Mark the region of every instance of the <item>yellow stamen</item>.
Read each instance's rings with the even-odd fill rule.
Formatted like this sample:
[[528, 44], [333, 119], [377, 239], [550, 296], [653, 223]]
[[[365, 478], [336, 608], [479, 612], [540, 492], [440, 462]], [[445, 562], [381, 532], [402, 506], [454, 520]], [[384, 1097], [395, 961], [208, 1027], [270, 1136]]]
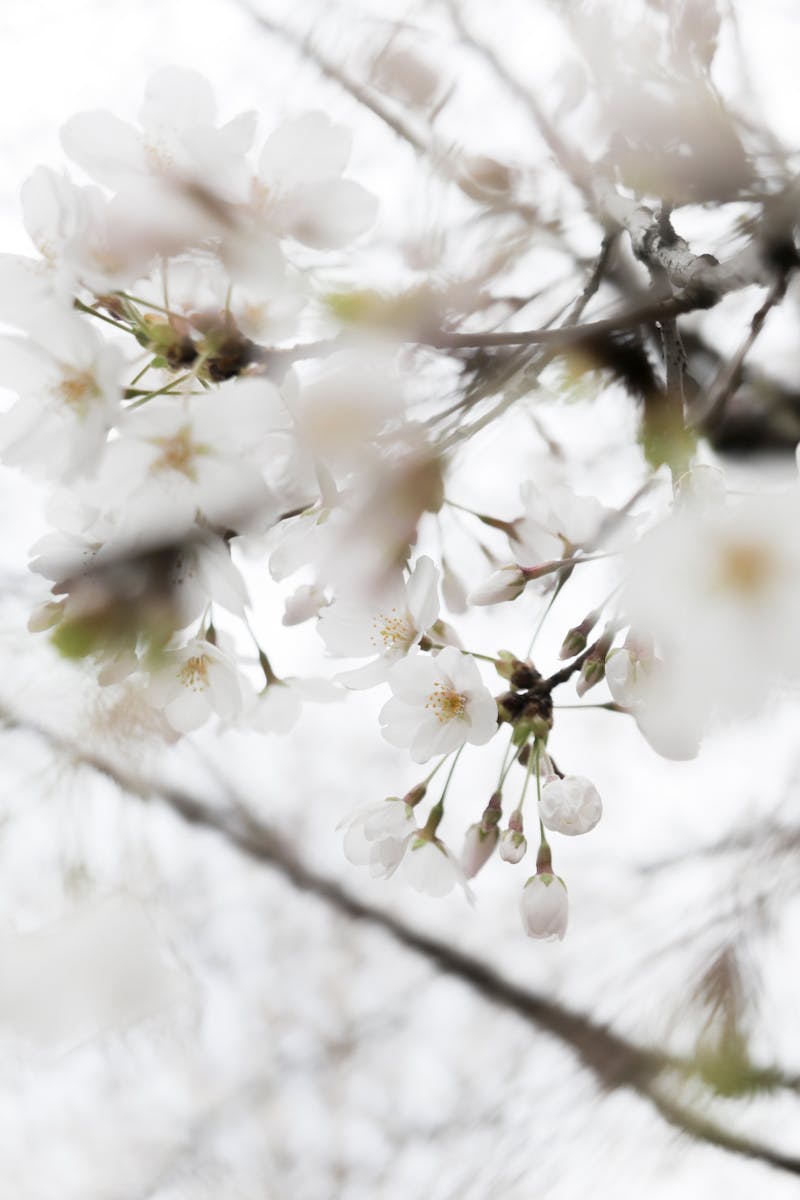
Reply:
[[441, 682], [437, 682], [428, 698], [425, 707], [432, 710], [441, 724], [451, 720], [464, 718], [466, 710], [467, 697]]
[[178, 674], [182, 684], [196, 692], [206, 691], [210, 685], [208, 670], [209, 666], [209, 659], [203, 654], [188, 658], [181, 667]]

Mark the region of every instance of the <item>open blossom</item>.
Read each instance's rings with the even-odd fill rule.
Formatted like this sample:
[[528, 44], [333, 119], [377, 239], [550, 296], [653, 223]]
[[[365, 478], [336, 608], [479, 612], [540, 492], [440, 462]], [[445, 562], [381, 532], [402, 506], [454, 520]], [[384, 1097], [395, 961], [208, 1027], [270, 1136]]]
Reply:
[[436, 898], [440, 898], [450, 893], [457, 884], [463, 888], [469, 900], [472, 894], [466, 884], [464, 871], [458, 861], [439, 838], [430, 836], [421, 831], [407, 843], [402, 862], [402, 873], [404, 880], [421, 893]]
[[497, 708], [495, 700], [482, 682], [478, 668], [473, 658], [453, 647], [448, 647], [435, 656], [416, 654], [396, 664], [388, 676], [393, 695], [380, 712], [383, 735], [391, 744], [409, 749], [414, 762], [423, 763], [435, 755], [450, 753], [467, 743], [482, 745], [490, 740], [497, 728]]
[[296, 725], [305, 703], [329, 703], [342, 699], [344, 694], [333, 682], [320, 678], [287, 678], [270, 683], [258, 697], [253, 708], [248, 714], [249, 722], [258, 732], [282, 734], [287, 733]]
[[343, 247], [368, 228], [375, 219], [377, 204], [373, 196], [357, 183], [342, 176], [350, 156], [351, 139], [349, 131], [333, 122], [323, 112], [308, 112], [279, 126], [267, 139], [259, 159], [258, 174], [252, 185], [251, 206], [257, 219], [280, 237], [289, 236], [316, 249]]
[[125, 532], [151, 528], [186, 530], [199, 512], [210, 524], [230, 528], [266, 523], [275, 512], [275, 502], [264, 482], [260, 464], [272, 440], [280, 437], [283, 409], [275, 390], [264, 380], [231, 381], [208, 393], [167, 398], [157, 397], [133, 413], [126, 413], [120, 428], [120, 437], [109, 444], [98, 477], [98, 491], [118, 508], [120, 528]]
[[577, 776], [550, 779], [541, 790], [539, 810], [542, 821], [546, 828], [570, 836], [586, 833], [595, 827], [602, 815], [602, 801], [594, 785], [587, 779]]
[[392, 797], [380, 803], [371, 805], [357, 813], [346, 822], [344, 838], [344, 854], [353, 865], [367, 865], [373, 876], [388, 877], [397, 869], [404, 855], [411, 836], [418, 832], [413, 807], [403, 799]]
[[530, 481], [522, 485], [521, 496], [525, 510], [524, 515], [513, 522], [514, 532], [511, 536], [512, 543], [525, 565], [533, 565], [540, 562], [558, 559], [574, 548], [590, 543], [597, 534], [608, 511], [595, 498], [577, 495], [566, 483], [554, 483], [540, 487]]
[[21, 465], [55, 479], [68, 479], [93, 468], [101, 456], [109, 430], [119, 412], [121, 358], [118, 351], [72, 314], [51, 314], [49, 326], [36, 340], [13, 336], [0, 337], [0, 385], [16, 389], [21, 399], [0, 418], [0, 457], [10, 465]]
[[566, 931], [568, 919], [568, 900], [566, 887], [559, 877], [546, 872], [533, 875], [527, 882], [521, 895], [520, 910], [523, 926], [528, 936], [548, 941], [563, 940]]
[[189, 69], [169, 65], [154, 72], [147, 83], [138, 128], [104, 111], [83, 112], [71, 118], [62, 129], [62, 142], [68, 155], [99, 183], [116, 190], [124, 189], [141, 176], [170, 176], [183, 181], [196, 181], [227, 199], [243, 199], [248, 174], [245, 157], [255, 135], [256, 113], [243, 113], [222, 126], [217, 124], [216, 105], [211, 85], [201, 74]]
[[177, 650], [168, 652], [162, 665], [152, 678], [148, 691], [148, 698], [155, 707], [162, 709], [171, 726], [180, 733], [187, 733], [199, 728], [214, 714], [227, 722], [235, 720], [242, 710], [243, 694], [235, 663], [218, 647], [199, 637]]
[[407, 655], [436, 620], [438, 615], [438, 572], [430, 558], [421, 556], [405, 582], [399, 576], [385, 589], [375, 607], [368, 607], [362, 602], [342, 598], [336, 600], [321, 612], [318, 630], [329, 652], [335, 655], [351, 657], [376, 656], [366, 666], [343, 674], [341, 679], [352, 687], [368, 687], [384, 681], [393, 663]]
[[644, 537], [628, 558], [629, 573], [622, 596], [622, 608], [635, 627], [653, 637], [659, 661], [644, 670], [643, 695], [635, 713], [643, 731], [682, 728], [687, 714], [700, 733], [712, 720], [752, 713], [775, 689], [800, 683], [800, 642], [796, 636], [800, 583], [800, 504], [795, 494], [738, 498], [723, 506], [684, 505]]

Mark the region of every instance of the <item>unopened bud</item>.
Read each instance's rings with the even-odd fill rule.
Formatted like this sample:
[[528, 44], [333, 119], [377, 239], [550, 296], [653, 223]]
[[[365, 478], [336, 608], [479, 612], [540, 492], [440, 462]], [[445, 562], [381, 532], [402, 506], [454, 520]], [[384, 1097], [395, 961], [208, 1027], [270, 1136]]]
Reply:
[[466, 878], [473, 878], [490, 857], [498, 842], [499, 833], [496, 827], [491, 828], [488, 832], [484, 831], [481, 825], [476, 823], [469, 827], [467, 831], [461, 858], [461, 866]]
[[502, 794], [498, 791], [492, 795], [482, 815], [481, 822], [481, 828], [484, 833], [488, 833], [497, 826], [502, 815]]
[[589, 690], [602, 681], [605, 675], [605, 659], [591, 656], [583, 663], [576, 687], [577, 694], [580, 698]]
[[469, 594], [467, 598], [469, 603], [473, 605], [491, 605], [515, 600], [524, 590], [527, 580], [525, 572], [516, 564], [507, 564], [495, 571], [473, 590]]
[[565, 638], [558, 657], [563, 660], [576, 657], [586, 648], [588, 637], [594, 628], [599, 618], [599, 612], [592, 612], [580, 624], [570, 629]]
[[420, 783], [412, 788], [403, 798], [403, 802], [410, 807], [414, 807], [425, 797], [427, 789], [426, 784]]
[[520, 903], [520, 911], [525, 932], [531, 937], [546, 940], [563, 940], [568, 922], [568, 900], [566, 887], [560, 878], [548, 872], [538, 872], [529, 878], [523, 890]]
[[509, 827], [501, 833], [498, 850], [501, 858], [512, 865], [520, 862], [527, 852], [527, 840], [524, 834]]

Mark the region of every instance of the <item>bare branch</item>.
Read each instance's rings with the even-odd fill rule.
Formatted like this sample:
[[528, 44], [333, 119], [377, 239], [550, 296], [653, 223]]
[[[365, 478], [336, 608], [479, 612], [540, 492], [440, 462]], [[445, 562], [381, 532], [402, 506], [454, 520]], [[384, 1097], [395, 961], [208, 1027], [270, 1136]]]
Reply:
[[[634, 1045], [605, 1026], [504, 979], [483, 962], [410, 927], [347, 892], [340, 885], [302, 862], [284, 840], [252, 815], [235, 797], [226, 796], [226, 807], [216, 806], [183, 790], [138, 777], [27, 718], [0, 707], [0, 719], [5, 725], [37, 736], [57, 752], [109, 779], [126, 793], [148, 802], [159, 799], [190, 825], [216, 832], [246, 857], [277, 872], [295, 888], [320, 899], [350, 919], [367, 923], [386, 932], [399, 944], [423, 957], [438, 969], [472, 987], [484, 999], [519, 1015], [567, 1045], [605, 1091], [626, 1086], [653, 1106], [668, 1123], [695, 1139], [800, 1176], [800, 1158], [782, 1154], [759, 1142], [728, 1131], [667, 1096], [664, 1086], [670, 1072], [679, 1078], [697, 1073], [697, 1065], [691, 1060]], [[797, 1086], [769, 1068], [753, 1076], [764, 1086]]]

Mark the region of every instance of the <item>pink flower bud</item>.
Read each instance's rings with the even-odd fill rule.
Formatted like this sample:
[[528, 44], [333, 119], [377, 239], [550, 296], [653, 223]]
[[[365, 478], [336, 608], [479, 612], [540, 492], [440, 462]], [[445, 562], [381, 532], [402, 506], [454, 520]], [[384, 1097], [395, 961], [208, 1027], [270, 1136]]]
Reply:
[[498, 831], [496, 827], [485, 832], [482, 828], [480, 823], [471, 825], [467, 831], [461, 858], [461, 866], [466, 878], [473, 878], [487, 861], [493, 852], [498, 841]]
[[499, 853], [501, 858], [508, 863], [518, 864], [527, 852], [527, 841], [524, 834], [510, 828], [502, 832], [499, 843]]
[[529, 937], [546, 940], [563, 940], [566, 931], [568, 919], [568, 900], [566, 887], [560, 878], [550, 873], [541, 873], [530, 877], [523, 890], [520, 903], [520, 910], [524, 929]]

